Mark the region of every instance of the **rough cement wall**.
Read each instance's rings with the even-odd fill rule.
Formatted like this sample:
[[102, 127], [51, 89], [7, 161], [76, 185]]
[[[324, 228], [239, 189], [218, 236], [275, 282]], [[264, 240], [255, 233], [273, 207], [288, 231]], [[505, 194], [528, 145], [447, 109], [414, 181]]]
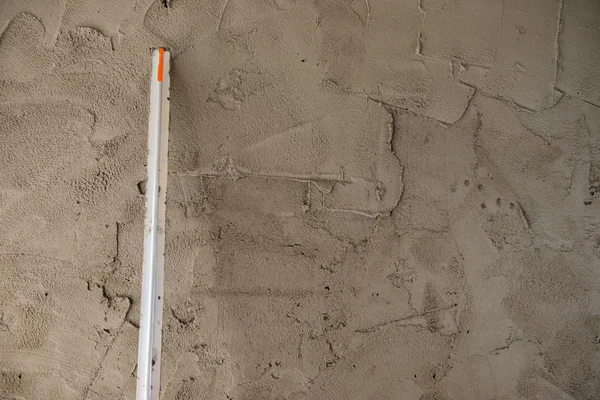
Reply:
[[0, 7], [0, 399], [134, 399], [141, 260], [148, 97], [151, 46], [170, 46], [173, 53], [163, 376], [163, 399], [276, 400], [341, 400], [600, 399], [600, 4], [595, 0], [136, 0], [3, 0]]

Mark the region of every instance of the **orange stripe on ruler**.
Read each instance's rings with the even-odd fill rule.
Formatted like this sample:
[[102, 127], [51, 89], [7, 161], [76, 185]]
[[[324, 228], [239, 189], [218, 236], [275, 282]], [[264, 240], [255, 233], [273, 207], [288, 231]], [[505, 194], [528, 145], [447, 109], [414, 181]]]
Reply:
[[158, 71], [157, 78], [158, 82], [162, 82], [163, 78], [163, 61], [164, 49], [159, 47]]

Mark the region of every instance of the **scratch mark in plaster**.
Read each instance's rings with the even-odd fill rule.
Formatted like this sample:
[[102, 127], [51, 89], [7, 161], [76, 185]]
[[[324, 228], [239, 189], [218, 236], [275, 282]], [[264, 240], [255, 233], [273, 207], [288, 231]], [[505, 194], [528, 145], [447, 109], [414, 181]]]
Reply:
[[283, 179], [301, 182], [309, 182], [313, 183], [322, 191], [326, 193], [330, 192], [317, 183], [329, 182], [342, 183], [348, 183], [348, 184], [360, 182], [375, 182], [358, 177], [336, 174], [300, 175], [285, 173], [280, 174], [274, 173], [256, 173], [245, 171], [236, 167], [236, 175], [221, 171], [217, 171], [207, 168], [201, 168], [194, 171], [169, 173], [169, 175], [175, 176], [204, 177], [224, 177], [234, 179], [249, 178], [253, 177], [264, 178]]
[[363, 216], [371, 218], [376, 218], [380, 216], [387, 216], [391, 213], [388, 212], [384, 213], [370, 213], [358, 210], [346, 209], [337, 209], [333, 208], [323, 207], [322, 210], [330, 212], [336, 212], [349, 213], [351, 214]]
[[[84, 392], [84, 399], [88, 399], [90, 395], [90, 391], [94, 385], [98, 378], [102, 370], [103, 365], [113, 347], [122, 331], [124, 325], [128, 322], [125, 318], [120, 325], [116, 333], [112, 339], [111, 342], [106, 350], [98, 367], [91, 382]], [[131, 308], [131, 302], [130, 300], [129, 305], [127, 312], [128, 313]]]
[[422, 55], [423, 41], [423, 34], [422, 34], [425, 26], [425, 22], [426, 14], [422, 6], [422, 1], [424, 0], [418, 0], [418, 8], [422, 15], [421, 28], [418, 33], [417, 36], [416, 49], [415, 53], [418, 55]]
[[[597, 104], [579, 97], [571, 94], [561, 89], [555, 87], [555, 90], [560, 93], [562, 99], [562, 96], [566, 96], [570, 98], [575, 99], [582, 102], [587, 104], [595, 108], [600, 109], [600, 104]], [[556, 105], [559, 102], [557, 101]]]
[[500, 24], [500, 28], [499, 32], [497, 36], [497, 40], [496, 45], [494, 51], [492, 62], [495, 63], [498, 50], [502, 36], [503, 27], [504, 23], [505, 15], [505, 4], [506, 0], [502, 0], [502, 10]]
[[390, 320], [382, 322], [367, 328], [363, 328], [355, 330], [356, 333], [371, 333], [379, 330], [387, 326], [391, 325], [414, 326], [418, 326], [427, 325], [425, 321], [410, 321], [430, 314], [448, 310], [456, 308], [458, 304], [452, 304], [452, 305], [445, 307], [438, 308], [426, 311], [420, 313], [397, 319]]
[[219, 22], [218, 29], [217, 31], [221, 31], [223, 29], [225, 25], [228, 21], [227, 20], [229, 16], [230, 10], [231, 0], [228, 0], [223, 9]]
[[434, 121], [445, 127], [448, 127], [448, 124], [440, 120], [427, 116], [417, 113], [407, 108], [396, 105], [390, 103], [380, 99], [373, 96], [368, 95], [367, 98], [369, 100], [377, 103], [387, 108], [404, 112], [429, 120]]
[[554, 86], [556, 86], [558, 75], [560, 69], [559, 60], [561, 55], [560, 52], [560, 35], [562, 31], [564, 14], [563, 12], [564, 4], [564, 0], [560, 0], [558, 10], [557, 23], [556, 30], [554, 58], [555, 73], [554, 80]]
[[301, 361], [303, 357], [302, 350], [304, 338], [304, 334], [303, 331], [300, 335], [300, 338], [297, 350], [297, 358]]
[[579, 165], [579, 163], [575, 163], [575, 165], [571, 171], [569, 180], [569, 184], [565, 192], [564, 197], [565, 199], [570, 196], [571, 193], [573, 189], [574, 180], [575, 174]]
[[521, 214], [526, 225], [526, 228], [529, 229], [531, 228], [531, 222], [530, 218], [524, 209], [521, 203], [517, 201], [516, 203], [518, 207], [521, 212]]
[[510, 68], [506, 68], [498, 67], [493, 65], [489, 65], [476, 63], [469, 63], [461, 62], [461, 65], [466, 68], [472, 67], [477, 68], [479, 68], [488, 71], [497, 71], [508, 72], [512, 73], [523, 74], [523, 75], [527, 73], [526, 70], [520, 69], [518, 68], [520, 67]]
[[219, 297], [268, 297], [291, 298], [298, 298], [316, 296], [326, 297], [326, 294], [320, 294], [310, 290], [298, 289], [288, 289], [290, 290], [275, 288], [269, 288], [249, 290], [232, 288], [225, 288], [221, 289], [213, 289], [197, 291], [193, 294], [202, 295], [212, 298]]

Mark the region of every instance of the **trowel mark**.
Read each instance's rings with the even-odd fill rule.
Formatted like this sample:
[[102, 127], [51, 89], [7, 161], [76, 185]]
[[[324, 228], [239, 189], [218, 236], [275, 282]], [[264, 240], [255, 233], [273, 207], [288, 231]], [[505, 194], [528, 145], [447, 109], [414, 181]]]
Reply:
[[44, 34], [45, 30], [41, 20], [31, 14], [24, 13], [16, 16], [12, 19], [0, 38], [0, 80], [18, 82], [27, 82], [49, 73], [54, 69], [56, 61], [56, 56], [48, 50], [41, 48], [40, 44], [43, 42]]
[[361, 213], [372, 216], [387, 214], [395, 207], [402, 193], [402, 167], [392, 151], [390, 125], [393, 121], [390, 114], [382, 107], [370, 101], [366, 103], [361, 99], [353, 99], [346, 109], [328, 114], [267, 137], [241, 150], [227, 158], [226, 162], [213, 165], [209, 171], [204, 167], [205, 172], [219, 175], [276, 177], [287, 179], [315, 182], [320, 188], [322, 182], [332, 182], [324, 195], [324, 209], [332, 211], [343, 211]]
[[44, 27], [43, 38], [43, 46], [47, 51], [54, 47], [58, 36], [66, 6], [67, 0], [49, 0], [42, 2], [27, 1], [25, 2], [16, 0], [14, 1], [4, 1], [2, 5], [3, 7], [2, 13], [0, 13], [0, 33], [2, 33], [12, 20], [20, 14], [29, 14], [40, 20]]
[[360, 20], [364, 28], [368, 25], [370, 17], [370, 9], [369, 0], [353, 0], [350, 7]]
[[292, 7], [296, 4], [296, 0], [273, 0], [274, 3], [276, 7], [280, 10], [286, 10]]
[[220, 18], [217, 31], [221, 31], [223, 30], [225, 26], [230, 24], [231, 14], [231, 4], [232, 0], [227, 0], [222, 12]]

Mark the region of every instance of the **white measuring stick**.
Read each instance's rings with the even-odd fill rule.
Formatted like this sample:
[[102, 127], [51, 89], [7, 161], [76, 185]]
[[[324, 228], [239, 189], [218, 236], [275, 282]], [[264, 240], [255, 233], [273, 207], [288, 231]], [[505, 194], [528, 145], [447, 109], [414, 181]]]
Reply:
[[170, 52], [162, 48], [152, 50], [152, 66], [148, 139], [148, 149], [146, 199], [146, 210], [144, 234], [144, 248], [142, 277], [141, 310], [139, 336], [137, 374], [137, 400], [159, 400], [161, 355], [164, 276], [165, 220], [167, 177], [168, 130], [169, 120], [169, 70]]

